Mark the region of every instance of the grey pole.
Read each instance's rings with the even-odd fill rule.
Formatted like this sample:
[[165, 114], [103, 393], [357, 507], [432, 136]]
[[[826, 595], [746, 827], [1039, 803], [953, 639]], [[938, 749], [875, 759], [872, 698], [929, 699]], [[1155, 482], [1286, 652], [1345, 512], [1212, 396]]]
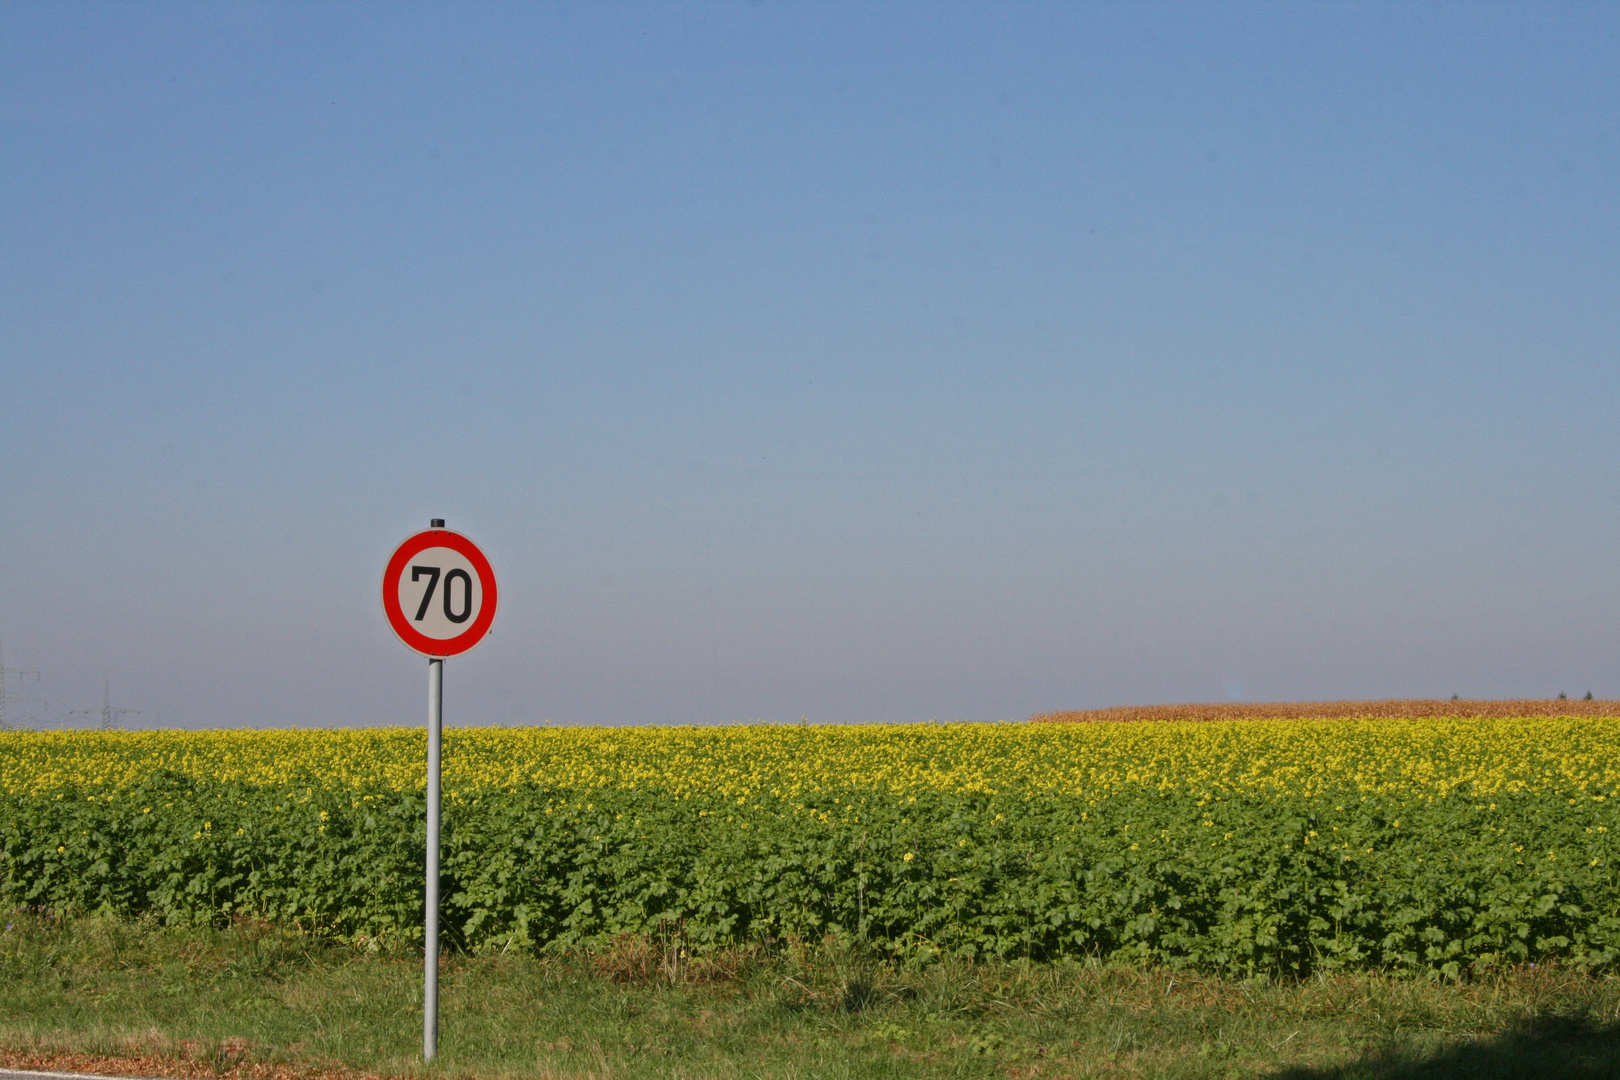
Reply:
[[438, 929], [440, 871], [440, 774], [443, 659], [429, 659], [429, 703], [427, 767], [426, 824], [424, 1007], [424, 1029], [423, 1060], [431, 1062], [436, 1057], [438, 1028], [438, 970], [439, 952]]

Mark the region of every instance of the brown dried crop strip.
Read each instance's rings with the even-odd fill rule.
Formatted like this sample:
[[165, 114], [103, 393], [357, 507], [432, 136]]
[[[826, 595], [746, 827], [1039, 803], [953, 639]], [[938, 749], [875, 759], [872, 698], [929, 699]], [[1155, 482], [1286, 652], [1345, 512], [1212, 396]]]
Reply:
[[1620, 717], [1620, 700], [1505, 699], [1501, 700], [1392, 699], [1314, 702], [1207, 703], [1143, 706], [1121, 706], [1096, 710], [1043, 713], [1030, 716], [1031, 723], [1095, 723], [1183, 721], [1222, 721], [1256, 719], [1317, 719], [1352, 718], [1411, 719], [1446, 716], [1488, 718], [1530, 716]]
[[177, 1080], [382, 1080], [378, 1075], [336, 1065], [253, 1060], [228, 1043], [216, 1046], [197, 1041], [176, 1042], [159, 1037], [144, 1045], [138, 1040], [126, 1040], [123, 1046], [88, 1049], [30, 1040], [21, 1045], [0, 1045], [0, 1069], [61, 1072], [124, 1077], [173, 1078]]

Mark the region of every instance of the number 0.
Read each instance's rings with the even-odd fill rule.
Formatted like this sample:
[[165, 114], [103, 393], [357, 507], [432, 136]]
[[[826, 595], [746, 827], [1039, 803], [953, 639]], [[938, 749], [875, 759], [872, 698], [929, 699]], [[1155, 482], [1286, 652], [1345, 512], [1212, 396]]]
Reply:
[[[472, 584], [470, 576], [465, 570], [455, 568], [444, 575], [443, 609], [445, 617], [455, 624], [466, 622], [472, 613]], [[452, 610], [453, 583], [459, 579], [462, 584], [462, 607], [459, 615]]]

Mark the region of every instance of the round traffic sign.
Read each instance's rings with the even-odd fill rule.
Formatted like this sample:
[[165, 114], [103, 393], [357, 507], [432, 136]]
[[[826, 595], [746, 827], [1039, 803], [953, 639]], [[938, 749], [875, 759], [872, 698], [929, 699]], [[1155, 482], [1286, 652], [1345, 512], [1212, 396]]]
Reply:
[[476, 545], [460, 534], [438, 527], [413, 535], [398, 547], [389, 562], [382, 581], [382, 602], [391, 627], [408, 647], [431, 658], [443, 658], [467, 652], [488, 634], [496, 613], [498, 590], [490, 563]]

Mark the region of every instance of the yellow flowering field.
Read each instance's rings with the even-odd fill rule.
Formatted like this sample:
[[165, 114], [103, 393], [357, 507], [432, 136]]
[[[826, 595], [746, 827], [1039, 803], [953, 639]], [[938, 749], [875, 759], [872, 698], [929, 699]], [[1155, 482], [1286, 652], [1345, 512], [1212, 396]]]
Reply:
[[[1553, 957], [1601, 969], [1620, 959], [1620, 886], [1613, 869], [1620, 773], [1620, 718], [1546, 715], [1133, 723], [456, 729], [445, 732], [445, 921], [459, 948], [564, 948], [630, 933], [676, 935], [696, 947], [843, 936], [921, 963], [931, 956], [1103, 956], [1251, 974], [1353, 968], [1421, 971], [1455, 978], [1498, 964]], [[424, 735], [421, 729], [0, 734], [0, 892], [9, 903], [59, 910], [101, 909], [186, 922], [246, 915], [292, 920], [350, 938], [413, 937], [422, 923]]]
[[[646, 791], [681, 797], [700, 794], [796, 796], [853, 791], [908, 795], [920, 792], [1061, 794], [1092, 798], [1137, 787], [1176, 792], [1311, 795], [1330, 790], [1394, 796], [1442, 797], [1463, 785], [1478, 793], [1550, 792], [1603, 797], [1620, 786], [1620, 718], [1521, 717], [1517, 718], [1436, 718], [1409, 722], [1371, 719], [1087, 725], [972, 724], [595, 728], [471, 728], [446, 731], [443, 764], [445, 791], [463, 794], [536, 785], [567, 791]], [[315, 781], [324, 786], [402, 791], [423, 787], [425, 738], [420, 729], [0, 733], [0, 790], [19, 794], [66, 788], [115, 793], [163, 770], [198, 779], [273, 786]]]

